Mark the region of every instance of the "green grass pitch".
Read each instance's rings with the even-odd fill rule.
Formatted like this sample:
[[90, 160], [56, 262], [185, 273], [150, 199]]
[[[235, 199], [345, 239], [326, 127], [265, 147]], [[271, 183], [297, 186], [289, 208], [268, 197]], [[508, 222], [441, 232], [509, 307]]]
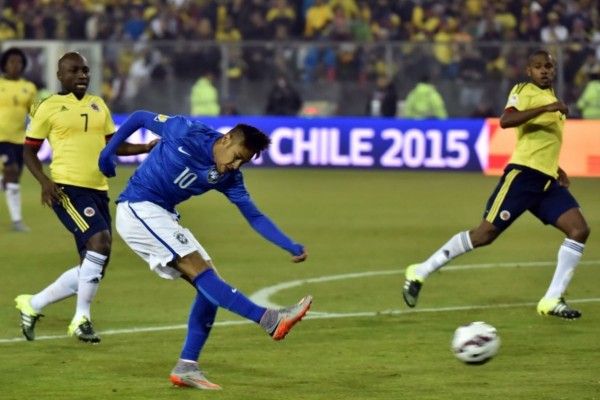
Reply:
[[[536, 315], [535, 305], [551, 281], [555, 258], [564, 235], [526, 214], [492, 245], [464, 255], [425, 282], [418, 307], [410, 311], [402, 301], [403, 269], [413, 262], [421, 261], [457, 232], [479, 224], [485, 203], [498, 178], [469, 173], [279, 169], [246, 169], [247, 187], [260, 208], [293, 238], [306, 245], [311, 256], [303, 265], [290, 263], [288, 254], [259, 237], [225, 198], [216, 192], [181, 204], [182, 224], [191, 229], [213, 258], [223, 278], [248, 295], [282, 305], [298, 301], [307, 292], [316, 297], [310, 313], [283, 342], [273, 342], [261, 329], [222, 309], [200, 361], [210, 380], [223, 386], [224, 391], [208, 393], [170, 386], [168, 375], [179, 354], [185, 333], [185, 325], [194, 290], [186, 282], [161, 280], [115, 236], [110, 267], [92, 307], [94, 323], [102, 338], [100, 346], [87, 345], [65, 335], [74, 310], [74, 298], [47, 307], [37, 329], [38, 341], [22, 341], [13, 299], [18, 294], [36, 292], [78, 262], [73, 241], [52, 212], [39, 204], [39, 187], [28, 172], [23, 175], [24, 217], [32, 232], [25, 234], [11, 233], [3, 195], [0, 202], [0, 400], [43, 399], [218, 399], [442, 399], [600, 399], [600, 241], [600, 179], [573, 179], [571, 189], [581, 204], [592, 230], [582, 261], [570, 285], [566, 298], [584, 313], [575, 323]], [[475, 367], [461, 364], [448, 350], [454, 329], [465, 322], [483, 320], [495, 326], [503, 342], [497, 356], [486, 365]], [[132, 170], [121, 166], [118, 177], [111, 181], [111, 197], [115, 199]]]

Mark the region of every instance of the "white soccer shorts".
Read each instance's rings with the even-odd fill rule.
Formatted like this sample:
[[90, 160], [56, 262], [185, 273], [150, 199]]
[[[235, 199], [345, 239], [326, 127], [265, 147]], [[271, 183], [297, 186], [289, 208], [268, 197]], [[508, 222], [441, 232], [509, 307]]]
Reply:
[[167, 266], [169, 262], [173, 261], [177, 256], [182, 257], [197, 251], [205, 260], [209, 261], [210, 257], [188, 229], [181, 226], [176, 215], [153, 203], [147, 202], [139, 202], [133, 203], [123, 202], [117, 204], [116, 217], [116, 230], [129, 247], [133, 250], [149, 264], [150, 269], [157, 273], [161, 277], [167, 279], [175, 279], [180, 277], [181, 273], [174, 268]]

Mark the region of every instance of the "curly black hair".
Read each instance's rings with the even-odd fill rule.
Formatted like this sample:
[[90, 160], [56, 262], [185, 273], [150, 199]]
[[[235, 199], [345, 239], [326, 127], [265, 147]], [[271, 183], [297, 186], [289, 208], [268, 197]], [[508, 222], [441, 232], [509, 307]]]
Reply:
[[23, 63], [23, 67], [21, 71], [22, 72], [26, 69], [27, 65], [27, 58], [25, 54], [21, 49], [12, 47], [8, 49], [4, 52], [3, 53], [0, 60], [0, 68], [2, 72], [6, 72], [5, 68], [9, 58], [12, 55], [17, 55], [21, 57]]

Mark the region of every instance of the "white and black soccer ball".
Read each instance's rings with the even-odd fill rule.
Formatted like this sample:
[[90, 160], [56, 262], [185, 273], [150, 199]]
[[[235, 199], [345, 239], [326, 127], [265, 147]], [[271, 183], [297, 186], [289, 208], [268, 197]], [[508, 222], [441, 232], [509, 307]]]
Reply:
[[500, 346], [500, 339], [495, 328], [491, 325], [484, 322], [479, 321], [468, 323], [457, 328], [454, 334], [451, 345], [451, 349], [454, 355], [461, 361], [470, 365], [480, 365], [485, 363], [491, 359], [497, 353]]

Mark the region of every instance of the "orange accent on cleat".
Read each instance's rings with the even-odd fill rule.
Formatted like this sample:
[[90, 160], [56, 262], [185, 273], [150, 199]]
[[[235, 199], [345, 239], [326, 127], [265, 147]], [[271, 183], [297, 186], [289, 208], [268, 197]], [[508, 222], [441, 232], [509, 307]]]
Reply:
[[272, 335], [274, 340], [281, 340], [285, 338], [285, 337], [296, 323], [300, 321], [306, 314], [310, 308], [313, 300], [312, 296], [306, 296], [295, 306], [285, 311], [285, 314], [290, 314], [282, 317]]
[[203, 380], [190, 377], [181, 377], [174, 374], [170, 374], [170, 379], [173, 384], [180, 387], [189, 387], [208, 390], [218, 390], [223, 389], [218, 385], [213, 383], [206, 380]]

